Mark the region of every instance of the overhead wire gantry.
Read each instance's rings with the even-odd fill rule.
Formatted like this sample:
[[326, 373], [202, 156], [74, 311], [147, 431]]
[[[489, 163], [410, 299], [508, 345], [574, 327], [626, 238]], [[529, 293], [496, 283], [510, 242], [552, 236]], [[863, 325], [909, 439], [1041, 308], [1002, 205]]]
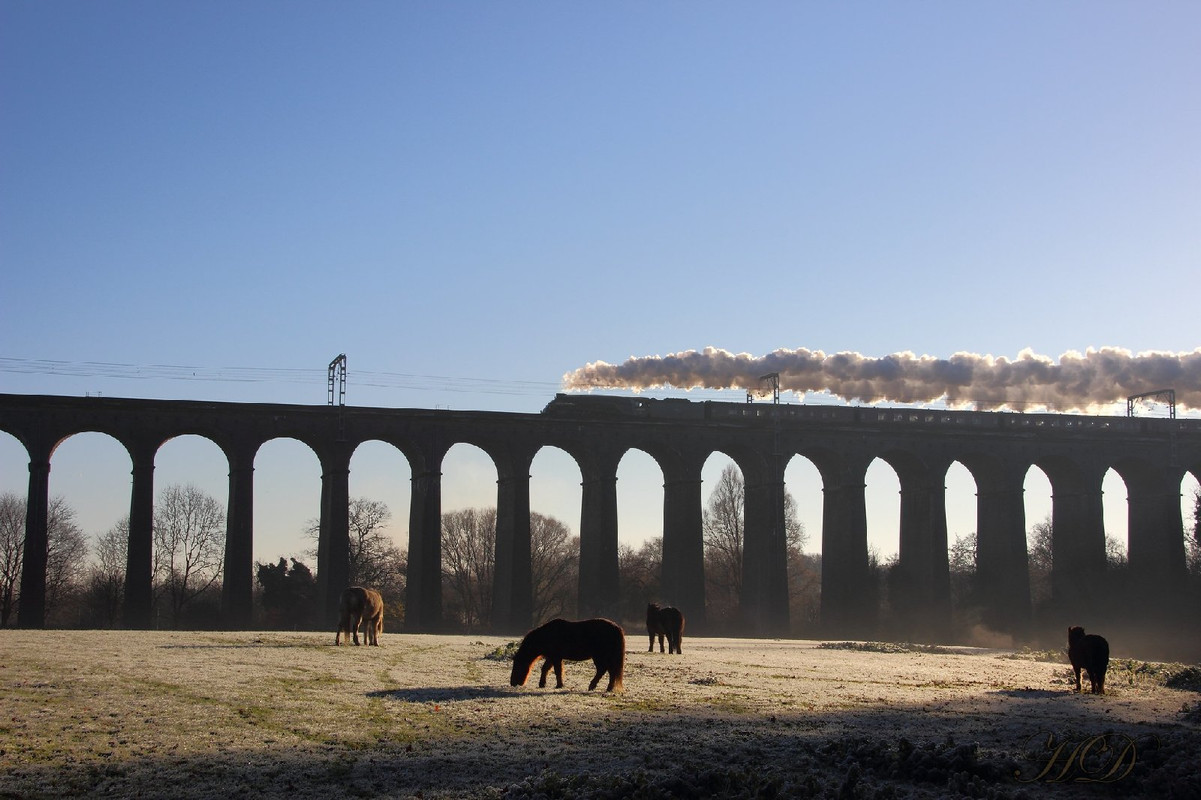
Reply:
[[1174, 389], [1160, 389], [1129, 396], [1127, 399], [1127, 416], [1132, 417], [1136, 415], [1134, 413], [1136, 402], [1142, 400], [1154, 400], [1166, 403], [1168, 406], [1170, 419], [1176, 419], [1176, 406], [1175, 393]]
[[345, 402], [347, 367], [347, 357], [343, 352], [330, 362], [328, 370], [328, 405], [335, 406], [335, 389], [337, 396], [337, 405], [344, 406]]

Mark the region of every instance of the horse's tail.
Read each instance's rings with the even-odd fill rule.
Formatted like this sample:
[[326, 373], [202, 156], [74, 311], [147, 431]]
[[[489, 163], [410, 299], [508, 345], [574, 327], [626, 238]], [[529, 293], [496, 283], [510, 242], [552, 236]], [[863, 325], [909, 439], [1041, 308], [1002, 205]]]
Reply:
[[618, 625], [614, 624], [616, 631], [617, 648], [616, 658], [616, 662], [611, 668], [611, 681], [612, 691], [617, 692], [623, 691], [623, 683], [625, 659], [625, 637], [624, 630]]

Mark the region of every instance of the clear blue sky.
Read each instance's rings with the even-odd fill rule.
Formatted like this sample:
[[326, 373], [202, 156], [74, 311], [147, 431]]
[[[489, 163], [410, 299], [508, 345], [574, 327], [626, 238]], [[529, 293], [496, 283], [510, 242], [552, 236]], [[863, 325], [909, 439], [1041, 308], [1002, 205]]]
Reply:
[[[920, 3], [606, 3], [0, 2], [0, 392], [325, 403], [325, 365], [340, 352], [350, 357], [350, 405], [539, 411], [566, 373], [588, 363], [710, 347], [760, 355], [779, 348], [950, 356], [958, 350], [1012, 357], [1025, 347], [1048, 356], [1099, 346], [1182, 352], [1201, 346], [1196, 319], [1201, 256], [1201, 5], [1192, 2]], [[67, 442], [52, 475], [52, 491], [76, 498], [89, 533], [108, 527], [127, 500], [128, 465], [115, 466], [117, 488], [102, 490], [90, 460], [105, 444]], [[180, 441], [159, 466], [157, 482], [203, 482], [223, 501], [225, 467]], [[292, 508], [289, 480], [273, 480], [267, 452], [259, 468], [258, 530], [267, 539], [273, 502]], [[0, 490], [24, 492], [25, 461], [13, 438], [0, 434]], [[493, 475], [473, 481], [448, 474], [449, 507], [491, 502]], [[579, 512], [548, 488], [545, 506], [576, 528]], [[454, 453], [462, 477], [479, 467], [470, 456]], [[298, 457], [278, 442], [280, 473]], [[388, 503], [407, 515], [405, 490]]]

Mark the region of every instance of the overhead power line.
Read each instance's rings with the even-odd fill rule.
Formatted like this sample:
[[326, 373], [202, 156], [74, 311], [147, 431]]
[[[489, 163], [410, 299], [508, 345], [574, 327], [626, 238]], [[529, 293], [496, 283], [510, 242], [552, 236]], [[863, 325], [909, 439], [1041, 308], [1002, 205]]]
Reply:
[[[142, 365], [112, 362], [83, 362], [0, 357], [0, 373], [43, 375], [80, 378], [106, 378], [126, 380], [161, 380], [218, 383], [291, 384], [320, 386], [328, 381], [328, 368], [207, 367], [184, 365]], [[484, 378], [355, 370], [354, 386], [407, 391], [515, 396], [548, 397], [564, 390], [559, 382], [539, 381], [519, 381]], [[731, 402], [736, 391], [711, 389], [671, 390], [666, 393], [699, 401], [708, 399]], [[849, 405], [880, 403], [904, 407], [910, 404], [896, 403], [884, 397], [861, 397]], [[1044, 407], [1045, 403], [1035, 400], [1013, 400], [1006, 403], [1012, 409]], [[821, 393], [813, 393], [808, 402], [824, 402]], [[612, 387], [598, 384], [595, 389], [613, 391]], [[970, 399], [962, 398], [963, 402], [972, 403]]]
[[[108, 362], [82, 362], [0, 357], [0, 373], [23, 374], [83, 378], [107, 378], [127, 380], [166, 380], [227, 383], [283, 384], [290, 383], [318, 386], [327, 379], [327, 370], [323, 368], [204, 367], [191, 365], [152, 364], [148, 365]], [[519, 381], [355, 370], [355, 385], [378, 388], [461, 393], [477, 393], [544, 396], [551, 395], [560, 390], [558, 382]]]

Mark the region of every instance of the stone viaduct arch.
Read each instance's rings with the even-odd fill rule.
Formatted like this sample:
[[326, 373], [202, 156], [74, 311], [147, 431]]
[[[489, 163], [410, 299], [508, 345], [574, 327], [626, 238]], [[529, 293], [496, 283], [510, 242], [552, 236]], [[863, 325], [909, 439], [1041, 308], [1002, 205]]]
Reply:
[[1179, 490], [1185, 472], [1201, 475], [1201, 421], [953, 411], [722, 403], [560, 395], [539, 414], [0, 395], [0, 429], [19, 439], [30, 457], [26, 541], [19, 625], [39, 628], [43, 623], [49, 462], [57, 443], [78, 432], [93, 431], [110, 434], [128, 450], [133, 465], [125, 623], [136, 628], [149, 622], [154, 455], [164, 441], [188, 433], [216, 442], [229, 460], [228, 524], [222, 608], [227, 627], [247, 626], [252, 609], [253, 463], [261, 444], [280, 437], [297, 439], [316, 453], [322, 469], [317, 579], [324, 604], [322, 624], [331, 623], [349, 572], [349, 462], [359, 444], [376, 439], [400, 449], [412, 468], [405, 628], [436, 631], [441, 625], [441, 464], [453, 444], [472, 443], [490, 456], [497, 470], [497, 543], [493, 622], [498, 631], [519, 632], [531, 626], [530, 468], [540, 448], [554, 446], [574, 458], [581, 472], [580, 615], [612, 613], [617, 603], [617, 467], [627, 450], [640, 449], [656, 460], [664, 476], [663, 594], [702, 620], [704, 604], [701, 473], [706, 458], [720, 450], [742, 469], [746, 487], [743, 613], [754, 634], [788, 632], [784, 471], [792, 457], [802, 455], [815, 465], [823, 481], [822, 623], [831, 636], [866, 632], [872, 623], [866, 537], [865, 473], [875, 457], [888, 461], [901, 480], [900, 603], [917, 637], [946, 631], [950, 616], [944, 481], [948, 467], [957, 460], [969, 470], [977, 485], [978, 570], [985, 588], [988, 623], [1001, 630], [1021, 632], [1031, 618], [1022, 487], [1027, 469], [1037, 464], [1053, 482], [1055, 584], [1065, 600], [1086, 603], [1105, 564], [1099, 485], [1110, 466], [1121, 474], [1129, 490], [1130, 571], [1149, 605], [1158, 608], [1184, 581], [1185, 563]]

